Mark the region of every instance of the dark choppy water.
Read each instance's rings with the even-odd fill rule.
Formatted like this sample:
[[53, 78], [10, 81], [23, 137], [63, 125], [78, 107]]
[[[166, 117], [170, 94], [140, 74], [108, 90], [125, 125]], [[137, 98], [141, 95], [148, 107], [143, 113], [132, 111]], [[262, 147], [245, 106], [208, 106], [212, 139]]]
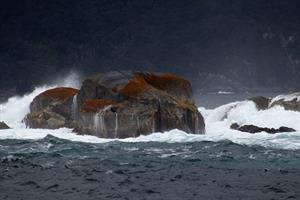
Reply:
[[31, 200], [38, 199], [45, 200], [64, 199], [68, 200], [103, 199], [163, 199], [181, 200], [196, 199], [300, 199], [300, 151], [268, 149], [257, 146], [248, 147], [236, 144], [229, 141], [218, 142], [174, 143], [127, 143], [115, 142], [100, 144], [81, 143], [58, 139], [52, 136], [48, 136], [44, 139], [35, 141], [17, 140], [0, 140], [0, 199], [16, 200], [14, 199]]

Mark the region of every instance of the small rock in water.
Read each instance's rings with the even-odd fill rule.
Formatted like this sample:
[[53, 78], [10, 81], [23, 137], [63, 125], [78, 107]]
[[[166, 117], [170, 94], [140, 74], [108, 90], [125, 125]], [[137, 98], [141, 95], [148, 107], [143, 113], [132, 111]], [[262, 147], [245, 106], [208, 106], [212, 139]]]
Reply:
[[0, 124], [0, 129], [10, 129], [10, 128], [5, 122], [1, 121]]
[[292, 128], [286, 127], [283, 126], [278, 129], [272, 128], [260, 127], [253, 125], [246, 125], [240, 126], [239, 124], [235, 123], [234, 123], [229, 127], [232, 129], [237, 130], [243, 132], [255, 133], [262, 132], [266, 132], [272, 134], [284, 132], [295, 132], [296, 130]]
[[283, 127], [281, 127], [277, 130], [280, 132], [295, 132], [296, 130], [292, 128], [282, 126]]
[[270, 103], [269, 107], [280, 106], [284, 108], [285, 110], [300, 111], [300, 100], [299, 102], [300, 97], [300, 93], [298, 92], [296, 93], [294, 93], [286, 95], [280, 95], [276, 97], [273, 98]]

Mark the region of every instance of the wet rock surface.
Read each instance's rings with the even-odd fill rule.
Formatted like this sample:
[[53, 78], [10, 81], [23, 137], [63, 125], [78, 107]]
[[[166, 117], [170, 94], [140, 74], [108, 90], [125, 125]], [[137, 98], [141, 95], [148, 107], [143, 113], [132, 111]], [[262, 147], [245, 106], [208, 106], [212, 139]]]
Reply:
[[277, 129], [273, 128], [260, 127], [253, 125], [244, 125], [240, 126], [239, 124], [235, 123], [234, 123], [229, 127], [232, 129], [237, 130], [243, 132], [255, 133], [262, 132], [266, 132], [272, 134], [284, 132], [295, 132], [296, 130], [292, 128], [286, 127], [283, 126]]
[[9, 129], [10, 127], [4, 122], [0, 121], [0, 130], [3, 129]]
[[63, 127], [73, 127], [72, 110], [73, 98], [76, 93], [78, 93], [78, 89], [62, 87], [60, 88], [56, 88], [48, 90], [40, 94], [31, 102], [30, 107], [30, 113], [25, 116], [24, 121], [27, 127], [34, 128], [42, 128], [55, 129]]
[[262, 96], [257, 96], [247, 99], [254, 102], [258, 110], [265, 110], [276, 106], [280, 106], [284, 108], [286, 110], [296, 111], [300, 112], [300, 93], [298, 92], [294, 92], [296, 93], [293, 93], [282, 95], [275, 96], [274, 98], [269, 98]]
[[269, 104], [271, 100], [272, 99], [261, 96], [255, 96], [257, 97], [253, 97], [249, 99], [249, 100], [254, 102], [258, 110], [263, 110], [268, 109], [269, 105]]
[[148, 134], [154, 132], [161, 132], [170, 130], [176, 128], [191, 133], [204, 133], [204, 121], [194, 102], [192, 90], [190, 82], [176, 75], [165, 73], [146, 73], [138, 72], [118, 71], [95, 75], [88, 78], [84, 81], [78, 95], [78, 106], [79, 112], [78, 121], [79, 127], [74, 130], [80, 133], [87, 133], [101, 137], [105, 137], [112, 138], [117, 137], [122, 138], [131, 137], [135, 137], [142, 134]]
[[284, 107], [287, 110], [297, 111], [300, 112], [300, 103], [299, 99], [300, 97], [300, 93], [291, 93], [293, 94], [284, 95], [280, 95], [274, 98], [270, 104], [269, 107], [280, 106]]
[[35, 98], [30, 106], [30, 112], [25, 119], [27, 126], [33, 128], [52, 128], [69, 127], [74, 128], [74, 132], [81, 134], [87, 134], [107, 138], [121, 138], [134, 137], [144, 134], [167, 131], [176, 128], [191, 133], [200, 134], [205, 132], [205, 126], [203, 117], [199, 112], [194, 102], [191, 84], [190, 82], [178, 76], [167, 73], [152, 73], [142, 72], [115, 71], [106, 73], [94, 75], [85, 79], [79, 91], [71, 88], [58, 88], [44, 92]]

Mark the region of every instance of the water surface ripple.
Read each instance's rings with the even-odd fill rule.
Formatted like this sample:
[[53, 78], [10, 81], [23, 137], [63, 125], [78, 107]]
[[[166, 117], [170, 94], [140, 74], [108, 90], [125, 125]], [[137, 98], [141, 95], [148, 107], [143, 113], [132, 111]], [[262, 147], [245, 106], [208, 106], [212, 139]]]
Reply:
[[216, 142], [167, 143], [159, 142], [147, 142], [131, 143], [115, 141], [101, 144], [74, 142], [57, 138], [52, 135], [39, 140], [0, 140], [0, 199], [16, 200], [21, 199], [25, 200], [40, 199], [46, 200], [61, 199], [81, 200], [86, 199], [150, 199], [174, 200], [191, 199], [300, 199], [300, 151], [267, 148], [259, 146], [249, 146], [236, 144], [227, 140]]

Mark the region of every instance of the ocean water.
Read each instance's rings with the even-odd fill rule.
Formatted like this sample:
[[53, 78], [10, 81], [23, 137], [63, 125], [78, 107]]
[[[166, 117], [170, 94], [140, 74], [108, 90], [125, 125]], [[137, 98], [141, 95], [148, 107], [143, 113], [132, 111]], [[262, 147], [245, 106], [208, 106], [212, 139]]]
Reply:
[[[92, 136], [74, 134], [70, 129], [63, 128], [58, 130], [36, 129], [26, 129], [21, 120], [29, 110], [29, 104], [36, 95], [45, 90], [57, 86], [78, 86], [73, 75], [65, 80], [51, 85], [36, 88], [32, 93], [21, 97], [12, 97], [6, 103], [0, 104], [0, 121], [5, 121], [12, 129], [0, 130], [0, 199], [129, 199], [260, 199], [300, 199], [300, 113], [285, 110], [281, 107], [276, 107], [263, 111], [258, 111], [252, 102], [243, 100], [230, 103], [213, 108], [213, 106], [199, 107], [199, 111], [204, 116], [206, 125], [206, 134], [202, 135], [188, 134], [179, 130], [173, 130], [163, 133], [153, 133], [149, 135], [135, 138], [119, 139], [105, 139]], [[286, 126], [296, 129], [295, 133], [281, 133], [272, 135], [265, 133], [249, 134], [229, 129], [232, 122], [276, 128]], [[233, 94], [222, 93], [213, 97], [218, 98]]]
[[300, 154], [299, 150], [286, 150], [267, 148], [258, 145], [250, 146], [237, 144], [227, 140], [216, 142], [203, 141], [199, 142], [172, 143], [158, 142], [125, 142], [115, 141], [103, 143], [87, 143], [65, 140], [49, 135], [42, 139], [34, 140], [15, 140], [8, 139], [0, 140], [0, 199], [83, 199], [202, 199], [299, 199], [300, 192], [299, 177]]

